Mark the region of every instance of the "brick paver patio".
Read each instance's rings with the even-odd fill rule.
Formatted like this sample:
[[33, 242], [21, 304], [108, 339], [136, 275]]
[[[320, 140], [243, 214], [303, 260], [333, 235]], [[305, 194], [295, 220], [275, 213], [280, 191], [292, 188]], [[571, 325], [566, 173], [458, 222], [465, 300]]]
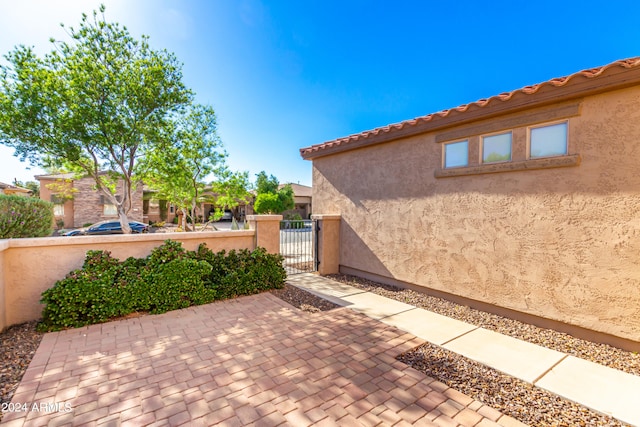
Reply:
[[153, 316], [134, 318], [46, 335], [13, 398], [12, 404], [25, 404], [26, 412], [5, 412], [2, 424], [8, 426], [57, 426], [68, 425], [99, 426], [188, 425], [192, 426], [227, 425], [355, 426], [362, 425], [515, 426], [521, 423], [450, 388], [395, 360], [395, 356], [422, 343], [416, 337], [344, 308], [313, 314], [300, 311], [268, 293], [264, 293]]

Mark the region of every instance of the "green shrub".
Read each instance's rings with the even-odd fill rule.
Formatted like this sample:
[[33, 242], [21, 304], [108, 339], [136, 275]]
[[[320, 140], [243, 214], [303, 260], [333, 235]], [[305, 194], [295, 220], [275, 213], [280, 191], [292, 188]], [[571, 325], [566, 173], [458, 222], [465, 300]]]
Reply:
[[282, 265], [283, 257], [278, 254], [268, 254], [264, 248], [258, 248], [252, 252], [245, 249], [237, 251], [232, 249], [228, 254], [224, 251], [214, 253], [202, 243], [195, 253], [196, 259], [205, 261], [212, 266], [211, 272], [205, 280], [207, 286], [215, 289], [218, 299], [230, 298], [236, 296], [254, 294], [265, 290], [283, 287], [287, 275]]
[[149, 270], [143, 283], [145, 290], [144, 294], [150, 295], [144, 308], [155, 314], [196, 305], [204, 304], [215, 300], [216, 293], [213, 289], [206, 287], [204, 277], [210, 273], [212, 266], [203, 261], [198, 261], [194, 259], [175, 259], [165, 264], [159, 265], [157, 269]]
[[148, 257], [143, 259], [129, 258], [122, 262], [114, 258], [107, 251], [88, 251], [82, 268], [71, 272], [51, 288], [43, 292], [41, 302], [45, 304], [42, 321], [38, 328], [42, 331], [50, 331], [102, 322], [137, 311], [148, 311], [156, 313], [208, 303], [218, 299], [251, 294], [284, 286], [286, 274], [282, 264], [282, 256], [268, 253], [260, 247], [252, 252], [245, 250], [214, 253], [202, 243], [195, 252], [186, 251], [179, 242], [167, 240], [163, 245], [154, 249]]
[[161, 246], [154, 248], [148, 258], [148, 265], [153, 268], [177, 259], [184, 259], [187, 255], [187, 251], [182, 246], [181, 242], [166, 240]]
[[42, 237], [51, 235], [53, 231], [53, 205], [49, 202], [29, 197], [10, 195], [0, 195], [0, 239], [13, 238]]
[[59, 281], [51, 288], [43, 292], [41, 302], [45, 304], [42, 325], [49, 326], [44, 330], [56, 330], [68, 327], [78, 327], [90, 324], [103, 322], [111, 318], [125, 314], [118, 303], [117, 288], [115, 279], [119, 269], [119, 261], [110, 256], [109, 252], [103, 251], [88, 251], [82, 269], [70, 272], [63, 280]]

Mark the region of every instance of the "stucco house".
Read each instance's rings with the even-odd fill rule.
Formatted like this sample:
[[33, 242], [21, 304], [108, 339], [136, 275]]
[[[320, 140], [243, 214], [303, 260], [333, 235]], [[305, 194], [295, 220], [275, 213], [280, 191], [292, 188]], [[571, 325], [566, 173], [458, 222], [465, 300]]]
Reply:
[[300, 149], [302, 157], [313, 162], [313, 213], [341, 215], [339, 271], [414, 289], [594, 340], [636, 350], [640, 349], [640, 150], [640, 58], [631, 58], [508, 92], [465, 105]]
[[[81, 227], [87, 224], [92, 224], [104, 220], [118, 218], [116, 207], [110, 203], [100, 192], [95, 189], [95, 181], [90, 177], [77, 178], [73, 173], [38, 175], [34, 177], [40, 182], [40, 198], [54, 203], [54, 220], [61, 223], [66, 228]], [[138, 185], [132, 195], [132, 208], [128, 215], [130, 220], [143, 221], [143, 192], [142, 185]], [[117, 190], [121, 191], [122, 181]]]
[[[163, 221], [169, 222], [173, 222], [180, 212], [174, 206], [163, 201], [157, 196], [157, 192], [145, 186], [144, 193], [144, 222], [149, 223], [155, 223]], [[242, 200], [238, 200], [238, 205], [230, 209], [234, 217], [239, 221], [244, 221], [245, 217], [253, 214], [253, 208], [251, 203], [246, 203]], [[214, 214], [216, 207], [215, 203], [209, 202], [200, 202], [198, 205], [198, 215], [202, 217], [204, 221]], [[203, 195], [209, 200], [216, 200], [216, 194], [212, 192], [210, 188], [206, 188]], [[161, 209], [166, 209], [166, 213], [161, 213]]]
[[32, 194], [32, 191], [28, 189], [10, 184], [0, 182], [0, 194], [8, 195], [29, 196]]

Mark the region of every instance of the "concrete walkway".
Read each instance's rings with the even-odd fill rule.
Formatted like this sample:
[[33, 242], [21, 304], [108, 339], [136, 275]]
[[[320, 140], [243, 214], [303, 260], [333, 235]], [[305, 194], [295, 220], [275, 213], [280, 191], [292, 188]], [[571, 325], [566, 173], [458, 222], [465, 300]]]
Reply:
[[422, 339], [450, 350], [585, 406], [633, 425], [640, 426], [640, 377], [594, 363], [507, 336], [390, 299], [313, 274], [300, 274], [289, 278], [288, 282], [333, 302], [410, 333]]
[[[425, 342], [414, 335], [345, 308], [312, 314], [295, 309], [269, 292], [156, 315], [150, 315], [65, 331], [46, 334], [26, 372], [1, 423], [5, 426], [221, 426], [369, 426], [384, 425], [407, 426], [523, 426], [519, 422], [395, 360], [397, 355]], [[296, 284], [319, 288], [359, 302], [360, 311], [368, 311], [375, 317], [386, 317], [377, 302], [369, 310], [364, 305], [372, 296], [342, 288], [334, 282], [311, 280], [314, 276], [299, 279]]]

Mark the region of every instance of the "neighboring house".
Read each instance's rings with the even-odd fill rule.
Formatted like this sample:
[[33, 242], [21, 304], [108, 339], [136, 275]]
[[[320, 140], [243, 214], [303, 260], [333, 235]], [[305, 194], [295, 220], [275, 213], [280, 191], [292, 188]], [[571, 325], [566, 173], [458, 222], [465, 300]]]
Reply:
[[[163, 202], [159, 196], [157, 196], [157, 192], [144, 185], [144, 202], [143, 206], [144, 216], [144, 222], [149, 223], [155, 223], [163, 221], [160, 207], [165, 206], [167, 211], [165, 222], [172, 222], [178, 214], [178, 210], [171, 204]], [[253, 214], [253, 207], [251, 203], [246, 204], [240, 200], [238, 206], [231, 209], [232, 215], [239, 221], [243, 221], [247, 215]], [[205, 220], [209, 218], [215, 211], [216, 205], [213, 203], [202, 202], [198, 204], [198, 215]], [[215, 199], [216, 195], [207, 188], [203, 196], [209, 199]]]
[[[294, 195], [294, 200], [295, 206], [293, 210], [289, 210], [282, 213], [285, 219], [289, 216], [297, 214], [304, 219], [309, 219], [312, 211], [312, 187], [294, 183], [288, 183], [292, 188]], [[283, 188], [286, 184], [279, 185], [279, 189]]]
[[31, 190], [21, 187], [13, 185], [0, 182], [0, 194], [11, 195], [25, 196], [29, 196], [32, 194]]
[[[40, 183], [40, 198], [54, 203], [54, 220], [61, 223], [66, 228], [80, 227], [108, 219], [118, 219], [116, 207], [107, 200], [100, 192], [95, 189], [95, 181], [89, 177], [78, 178], [72, 173], [61, 174], [39, 175], [35, 177]], [[132, 195], [132, 208], [128, 215], [129, 219], [137, 221], [143, 221], [142, 187], [140, 184]], [[121, 192], [122, 181], [118, 186], [117, 190]]]
[[313, 161], [313, 213], [341, 215], [340, 246], [341, 272], [417, 289], [482, 308], [620, 346], [640, 349], [640, 57], [616, 62], [429, 115], [301, 149], [302, 158]]

